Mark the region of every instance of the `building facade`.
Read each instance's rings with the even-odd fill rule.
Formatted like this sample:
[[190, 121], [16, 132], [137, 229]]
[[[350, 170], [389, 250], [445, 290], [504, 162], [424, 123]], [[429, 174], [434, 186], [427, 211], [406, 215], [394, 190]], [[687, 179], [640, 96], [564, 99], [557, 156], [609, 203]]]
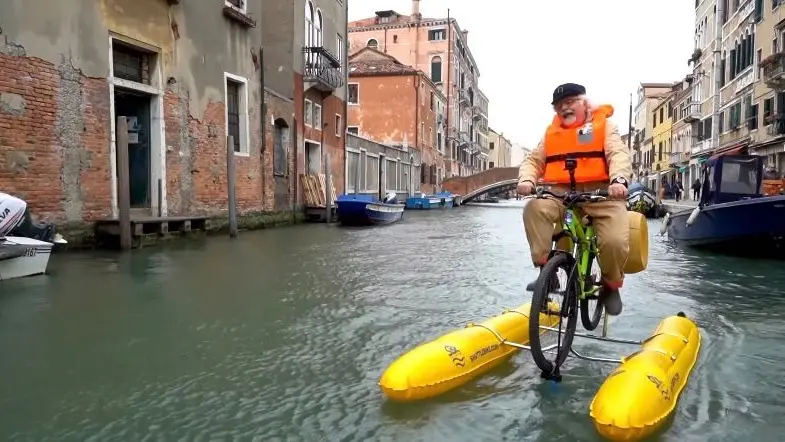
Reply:
[[690, 189], [691, 183], [688, 170], [693, 140], [692, 135], [692, 122], [700, 120], [700, 106], [692, 102], [692, 75], [688, 75], [681, 83], [680, 90], [674, 93], [672, 100], [673, 106], [673, 121], [671, 131], [671, 143], [672, 149], [670, 165], [674, 170], [672, 181], [680, 180], [685, 189]]
[[504, 137], [503, 133], [498, 133], [492, 129], [489, 129], [489, 159], [488, 168], [501, 167], [512, 167], [512, 152], [513, 146], [510, 140]]
[[428, 73], [432, 82], [438, 86], [446, 98], [446, 176], [472, 174], [481, 170], [483, 158], [487, 153], [482, 144], [483, 119], [487, 128], [487, 101], [479, 90], [478, 83], [480, 72], [468, 45], [468, 31], [462, 30], [454, 18], [423, 18], [420, 12], [420, 0], [413, 0], [411, 15], [403, 15], [391, 10], [377, 12], [376, 16], [352, 22], [349, 26], [350, 49], [352, 53], [368, 46], [390, 55], [404, 64]]
[[[349, 63], [349, 98], [348, 129], [349, 133], [405, 150], [416, 150], [423, 163], [422, 173], [417, 178], [424, 192], [432, 193], [438, 190], [445, 173], [444, 153], [446, 144], [445, 125], [446, 100], [440, 90], [425, 73], [400, 62], [391, 56], [371, 48], [364, 48], [351, 55]], [[401, 191], [406, 189], [396, 188]]]
[[[0, 181], [4, 190], [26, 200], [34, 214], [61, 224], [81, 224], [118, 216], [117, 117], [124, 117], [128, 124], [128, 153], [131, 211], [138, 216], [197, 215], [221, 215], [227, 212], [227, 136], [233, 136], [238, 208], [242, 212], [296, 211], [300, 201], [297, 174], [307, 171], [307, 140], [318, 140], [334, 162], [333, 177], [338, 192], [344, 191], [344, 131], [332, 123], [346, 120], [343, 109], [345, 40], [346, 8], [328, 0], [321, 12], [321, 35], [307, 30], [307, 6], [320, 7], [305, 0], [293, 6], [267, 0], [192, 2], [152, 0], [104, 0], [87, 5], [77, 0], [64, 0], [59, 8], [20, 7], [18, 1], [0, 0], [0, 16], [5, 17], [0, 55], [0, 78], [11, 81], [0, 82], [0, 150], [6, 159]], [[304, 97], [322, 105], [326, 136], [309, 131]]]
[[652, 110], [652, 114], [648, 117], [652, 120], [652, 143], [651, 150], [647, 152], [649, 157], [650, 170], [656, 173], [662, 172], [670, 170], [672, 146], [673, 102], [673, 98], [676, 92], [678, 92], [673, 90], [662, 95], [662, 97]]
[[653, 122], [652, 117], [654, 108], [660, 103], [663, 97], [669, 93], [673, 87], [673, 83], [641, 83], [637, 91], [637, 98], [634, 110], [633, 125], [634, 129], [632, 146], [633, 166], [633, 179], [642, 182], [648, 182], [655, 178], [651, 167], [654, 163], [653, 142]]
[[[695, 40], [694, 51], [689, 61], [693, 63], [692, 84], [693, 105], [686, 114], [686, 119], [692, 123], [691, 134], [693, 141], [689, 159], [688, 178], [690, 182], [699, 177], [700, 164], [713, 155], [749, 152], [765, 156], [768, 166], [776, 168], [781, 174], [785, 167], [785, 126], [779, 116], [785, 111], [785, 95], [784, 66], [780, 60], [785, 42], [781, 23], [785, 18], [781, 0], [769, 2], [758, 0], [723, 0], [718, 9], [717, 0], [703, 0], [696, 3]], [[719, 72], [719, 94], [715, 101], [715, 70], [712, 58], [712, 51], [716, 43], [719, 48], [720, 59]], [[714, 30], [721, 26], [721, 40], [717, 42]], [[719, 111], [714, 119], [715, 102]]]

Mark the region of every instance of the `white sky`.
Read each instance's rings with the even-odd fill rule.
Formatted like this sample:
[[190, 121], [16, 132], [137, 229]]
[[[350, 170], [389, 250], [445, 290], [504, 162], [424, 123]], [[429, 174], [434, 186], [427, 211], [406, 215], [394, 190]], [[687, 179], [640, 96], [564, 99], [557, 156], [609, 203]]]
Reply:
[[[591, 100], [612, 104], [616, 110], [613, 119], [619, 126], [622, 134], [627, 132], [629, 93], [635, 94], [639, 82], [668, 82], [680, 80], [692, 70], [686, 63], [693, 49], [694, 21], [694, 0], [659, 0], [655, 2], [639, 0], [552, 0], [548, 1], [514, 0], [420, 0], [423, 17], [446, 17], [448, 8], [463, 30], [469, 30], [468, 43], [480, 70], [479, 88], [489, 97], [489, 127], [530, 148], [538, 142], [554, 113], [550, 105], [553, 89], [561, 83], [574, 82], [584, 85]], [[375, 11], [392, 9], [402, 14], [411, 14], [411, 0], [349, 0], [349, 19], [354, 20], [373, 16]]]

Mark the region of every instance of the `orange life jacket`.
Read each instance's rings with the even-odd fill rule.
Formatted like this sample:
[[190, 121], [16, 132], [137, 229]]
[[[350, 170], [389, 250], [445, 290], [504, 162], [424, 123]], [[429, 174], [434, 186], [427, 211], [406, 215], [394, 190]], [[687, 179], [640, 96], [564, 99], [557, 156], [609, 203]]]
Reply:
[[559, 116], [555, 116], [545, 135], [544, 144], [546, 158], [543, 182], [554, 184], [570, 184], [570, 173], [565, 168], [565, 159], [571, 157], [577, 159], [577, 167], [574, 172], [576, 184], [598, 182], [607, 182], [609, 178], [608, 168], [604, 149], [607, 118], [613, 115], [613, 108], [609, 105], [604, 105], [592, 111], [592, 120], [583, 126], [572, 128], [562, 128]]

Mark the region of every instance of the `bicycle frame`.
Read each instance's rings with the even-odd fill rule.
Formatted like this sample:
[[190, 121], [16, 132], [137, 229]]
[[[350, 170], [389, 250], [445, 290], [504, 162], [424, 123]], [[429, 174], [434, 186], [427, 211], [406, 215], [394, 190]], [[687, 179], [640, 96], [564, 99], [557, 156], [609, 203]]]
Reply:
[[562, 220], [562, 226], [563, 232], [569, 233], [569, 238], [571, 242], [572, 255], [576, 262], [576, 266], [578, 271], [579, 287], [578, 299], [581, 300], [599, 291], [599, 287], [592, 287], [587, 290], [586, 283], [586, 275], [590, 273], [589, 262], [590, 254], [596, 257], [598, 252], [593, 225], [584, 226], [582, 221], [583, 217], [578, 217], [576, 211], [571, 207], [567, 207], [564, 212], [570, 212], [572, 220], [568, 223]]

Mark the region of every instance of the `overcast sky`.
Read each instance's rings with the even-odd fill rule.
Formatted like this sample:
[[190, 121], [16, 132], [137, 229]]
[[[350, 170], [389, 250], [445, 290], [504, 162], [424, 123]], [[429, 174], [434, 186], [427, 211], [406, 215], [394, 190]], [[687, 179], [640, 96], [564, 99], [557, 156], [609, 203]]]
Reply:
[[[667, 82], [680, 80], [691, 71], [687, 61], [693, 50], [694, 2], [690, 0], [659, 0], [655, 2], [638, 0], [565, 0], [555, 1], [487, 0], [480, 2], [469, 0], [420, 0], [423, 17], [446, 17], [448, 8], [463, 30], [469, 30], [468, 43], [480, 70], [480, 88], [489, 98], [489, 126], [512, 140], [533, 148], [554, 115], [550, 105], [553, 88], [564, 82], [576, 82], [586, 86], [588, 94], [594, 101], [612, 104], [615, 109], [614, 120], [626, 134], [630, 93], [635, 93], [640, 82]], [[411, 12], [411, 0], [349, 0], [349, 20], [373, 16], [375, 11], [392, 9], [404, 15]]]

